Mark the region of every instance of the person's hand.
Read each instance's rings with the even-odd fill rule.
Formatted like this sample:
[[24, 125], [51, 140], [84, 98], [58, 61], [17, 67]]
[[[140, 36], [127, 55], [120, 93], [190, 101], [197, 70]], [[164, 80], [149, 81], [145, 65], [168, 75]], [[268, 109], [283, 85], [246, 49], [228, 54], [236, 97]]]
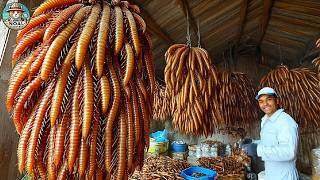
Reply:
[[260, 142], [260, 140], [256, 140], [252, 139], [252, 143], [257, 144], [261, 143]]

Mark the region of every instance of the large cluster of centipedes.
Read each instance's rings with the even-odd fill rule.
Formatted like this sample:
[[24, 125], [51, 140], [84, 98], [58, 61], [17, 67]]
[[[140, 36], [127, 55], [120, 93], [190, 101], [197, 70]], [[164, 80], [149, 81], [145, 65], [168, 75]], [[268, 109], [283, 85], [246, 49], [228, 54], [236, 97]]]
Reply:
[[151, 50], [152, 42], [146, 29], [146, 25], [140, 14], [139, 7], [126, 1], [108, 1], [47, 0], [36, 9], [29, 24], [17, 34], [17, 45], [12, 56], [13, 69], [8, 88], [6, 105], [8, 110], [12, 115], [12, 119], [20, 138], [18, 148], [18, 166], [21, 173], [25, 172], [36, 179], [69, 179], [85, 177], [96, 178], [116, 177], [118, 179], [126, 179], [138, 167], [142, 167], [144, 149], [149, 146], [149, 123], [152, 112], [153, 95], [156, 87], [154, 69]]

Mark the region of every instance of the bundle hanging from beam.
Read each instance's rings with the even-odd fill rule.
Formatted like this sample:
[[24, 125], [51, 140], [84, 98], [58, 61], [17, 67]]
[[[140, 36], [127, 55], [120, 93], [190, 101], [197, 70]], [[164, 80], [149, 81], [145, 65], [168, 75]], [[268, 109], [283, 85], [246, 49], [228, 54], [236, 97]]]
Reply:
[[[313, 60], [313, 64], [315, 65], [317, 73], [319, 74], [317, 75], [320, 82], [320, 56], [318, 57], [317, 58]], [[320, 88], [320, 84], [319, 82], [319, 86]]]
[[153, 110], [152, 119], [155, 120], [159, 121], [163, 121], [167, 120], [170, 116], [171, 115], [170, 112], [171, 106], [170, 102], [171, 102], [165, 94], [165, 86], [163, 86], [159, 84], [157, 84], [156, 94], [154, 95], [153, 106]]
[[280, 101], [280, 106], [286, 110], [297, 122], [302, 132], [317, 129], [320, 127], [320, 92], [319, 81], [316, 74], [307, 68], [298, 68], [289, 70], [287, 66], [282, 65], [271, 71], [265, 76], [261, 80], [260, 84], [260, 88], [268, 86], [274, 88], [278, 94]]
[[47, 0], [36, 9], [30, 22], [25, 29], [19, 32], [17, 38], [17, 45], [12, 56], [12, 63], [14, 67], [10, 80], [6, 103], [8, 111], [12, 113], [12, 119], [20, 136], [18, 151], [18, 166], [21, 174], [24, 170], [35, 179], [67, 179], [101, 177], [105, 179], [112, 176], [122, 179], [127, 179], [138, 166], [142, 168], [143, 162], [144, 149], [149, 146], [149, 124], [151, 116], [153, 95], [155, 91], [155, 76], [151, 50], [152, 44], [138, 6], [124, 1], [115, 0], [110, 3], [102, 0], [93, 0], [85, 1], [71, 0], [65, 1]]
[[247, 129], [249, 128], [249, 126], [258, 121], [258, 114], [259, 110], [258, 105], [255, 99], [256, 91], [251, 80], [250, 80], [246, 74], [239, 72], [232, 72], [225, 71], [219, 72], [219, 76], [218, 91], [218, 100], [221, 114], [223, 123], [221, 122], [222, 126], [231, 127], [237, 127], [237, 128], [241, 127]]
[[173, 121], [173, 126], [178, 129], [187, 134], [200, 135], [208, 136], [214, 131], [220, 119], [219, 115], [220, 115], [215, 90], [218, 82], [216, 69], [212, 65], [207, 51], [201, 48], [195, 47], [190, 47], [184, 44], [175, 44], [168, 49], [165, 55], [167, 64], [165, 68], [165, 79], [166, 87], [165, 91], [166, 95], [171, 101], [171, 105]]

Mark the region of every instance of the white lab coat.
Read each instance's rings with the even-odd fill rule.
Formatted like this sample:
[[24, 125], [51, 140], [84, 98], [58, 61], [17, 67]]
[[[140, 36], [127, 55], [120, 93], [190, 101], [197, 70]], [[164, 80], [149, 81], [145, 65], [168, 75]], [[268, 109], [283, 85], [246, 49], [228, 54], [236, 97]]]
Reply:
[[278, 109], [271, 117], [263, 116], [261, 124], [260, 141], [258, 141], [257, 152], [258, 156], [262, 158], [265, 163], [265, 168], [266, 180], [297, 180], [299, 177], [296, 167], [296, 159], [298, 144], [298, 126], [294, 119], [289, 115], [285, 113], [283, 109]]

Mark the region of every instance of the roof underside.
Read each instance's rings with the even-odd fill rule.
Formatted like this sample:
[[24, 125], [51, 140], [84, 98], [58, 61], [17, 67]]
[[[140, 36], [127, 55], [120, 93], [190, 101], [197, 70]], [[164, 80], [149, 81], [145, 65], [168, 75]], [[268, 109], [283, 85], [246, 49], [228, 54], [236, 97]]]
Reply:
[[198, 45], [197, 30], [197, 21], [199, 21], [201, 46], [208, 51], [214, 63], [218, 63], [222, 61], [222, 55], [232, 49], [235, 55], [248, 52], [259, 54], [269, 59], [273, 59], [273, 63], [266, 62], [267, 65], [272, 66], [283, 63], [292, 66], [297, 66], [304, 61], [308, 61], [314, 58], [319, 52], [314, 45], [316, 40], [320, 34], [320, 0], [210, 0], [130, 0], [140, 6], [142, 11], [142, 15], [147, 22], [147, 26], [152, 34], [154, 49], [153, 49], [157, 74], [162, 76], [165, 63], [164, 56], [165, 52], [170, 45], [176, 43], [185, 43], [187, 34], [187, 24], [189, 24], [193, 47]]

